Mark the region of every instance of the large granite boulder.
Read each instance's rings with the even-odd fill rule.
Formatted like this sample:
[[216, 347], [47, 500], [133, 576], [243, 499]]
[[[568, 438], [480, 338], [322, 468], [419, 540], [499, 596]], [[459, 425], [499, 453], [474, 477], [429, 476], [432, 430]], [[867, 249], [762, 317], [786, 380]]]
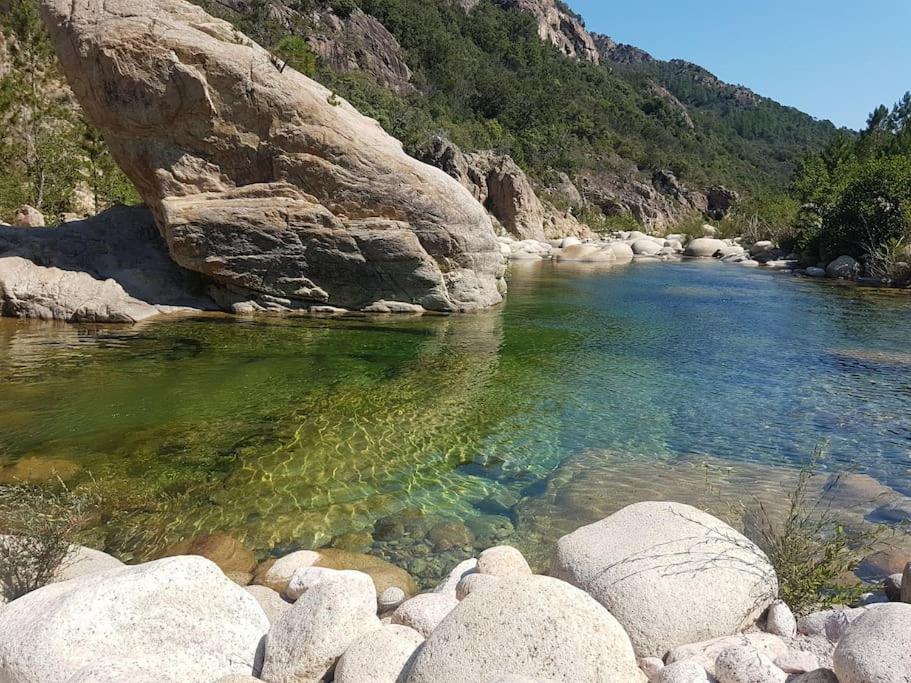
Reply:
[[68, 680], [92, 663], [118, 662], [135, 673], [128, 678], [132, 683], [193, 682], [207, 683], [229, 674], [250, 674], [254, 669], [261, 640], [269, 628], [269, 621], [253, 597], [226, 578], [216, 565], [200, 557], [176, 557], [135, 566], [127, 566], [50, 585], [19, 598], [0, 609], [0, 680], [15, 683], [42, 683]]
[[599, 522], [579, 529], [559, 539], [553, 570], [555, 575], [587, 591], [611, 612], [627, 631], [638, 655], [662, 657], [675, 646], [734, 634], [753, 623], [777, 596], [777, 580], [774, 570], [763, 552], [744, 536], [723, 522], [691, 506], [668, 502], [644, 502], [629, 506]]
[[174, 260], [182, 267], [203, 274], [216, 288], [220, 304], [247, 310], [258, 305], [295, 309], [324, 305], [363, 309], [379, 301], [408, 303], [439, 311], [467, 311], [500, 303], [505, 290], [505, 265], [488, 216], [464, 188], [444, 173], [407, 156], [398, 141], [329, 90], [288, 67], [229, 25], [184, 0], [42, 0], [42, 11], [63, 69], [88, 119], [102, 131], [114, 157], [151, 208]]
[[600, 605], [582, 591], [554, 578], [538, 576], [502, 578], [495, 584], [465, 598], [433, 632], [416, 654], [406, 678], [407, 683], [460, 683], [464, 681], [493, 681], [510, 674], [540, 680], [567, 681], [619, 681], [634, 683], [645, 680], [638, 667], [629, 639], [620, 624]]

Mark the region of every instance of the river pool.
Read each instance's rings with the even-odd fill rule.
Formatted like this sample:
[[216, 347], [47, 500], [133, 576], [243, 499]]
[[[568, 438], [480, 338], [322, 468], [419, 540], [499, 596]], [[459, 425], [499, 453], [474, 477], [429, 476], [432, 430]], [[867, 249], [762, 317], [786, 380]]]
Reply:
[[712, 262], [685, 262], [590, 268], [550, 263], [512, 266], [509, 301], [497, 310], [465, 316], [240, 319], [218, 316], [171, 318], [126, 329], [0, 320], [0, 458], [0, 479], [54, 468], [74, 487], [91, 486], [103, 493], [106, 510], [95, 531], [97, 544], [128, 559], [146, 559], [173, 541], [198, 533], [229, 532], [261, 555], [332, 545], [384, 555], [428, 582], [473, 550], [504, 541], [517, 544], [541, 563], [557, 535], [639, 499], [673, 498], [724, 513], [758, 496], [777, 500], [819, 443], [828, 442], [827, 469], [859, 471], [911, 496], [911, 297], [897, 293], [823, 283]]

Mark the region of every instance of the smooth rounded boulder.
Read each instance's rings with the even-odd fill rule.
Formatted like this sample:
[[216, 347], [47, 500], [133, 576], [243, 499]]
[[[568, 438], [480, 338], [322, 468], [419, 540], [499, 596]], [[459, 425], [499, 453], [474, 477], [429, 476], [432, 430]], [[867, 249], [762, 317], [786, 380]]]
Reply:
[[559, 252], [558, 259], [565, 261], [590, 262], [606, 262], [615, 260], [615, 255], [613, 250], [590, 244], [577, 244], [563, 249]]
[[645, 502], [629, 506], [601, 521], [577, 530], [559, 540], [552, 574], [585, 590], [602, 604], [626, 629], [638, 655], [662, 657], [675, 646], [735, 634], [754, 622], [777, 596], [778, 586], [774, 570], [764, 553], [744, 536], [720, 520], [691, 506], [668, 502]]
[[712, 257], [718, 252], [727, 246], [723, 240], [706, 237], [702, 237], [691, 241], [686, 247], [684, 254], [691, 257], [701, 257], [703, 258]]
[[613, 252], [616, 260], [621, 261], [630, 261], [635, 255], [631, 246], [624, 242], [615, 241], [608, 244], [606, 248]]
[[843, 279], [852, 279], [856, 277], [860, 274], [861, 270], [860, 264], [853, 258], [849, 256], [840, 256], [828, 264], [826, 268], [826, 273], [830, 278]]
[[0, 680], [18, 683], [44, 683], [68, 680], [93, 662], [118, 662], [125, 670], [154, 672], [147, 677], [138, 674], [128, 679], [133, 683], [172, 681], [208, 683], [228, 674], [249, 674], [253, 672], [260, 643], [270, 624], [254, 597], [229, 580], [214, 563], [199, 557], [179, 557], [115, 569], [47, 586], [22, 597], [0, 609]]
[[869, 609], [850, 625], [839, 641], [834, 653], [834, 671], [840, 683], [898, 683], [911, 680], [911, 605], [900, 603], [881, 604]]
[[406, 665], [416, 650], [424, 641], [423, 635], [408, 627], [399, 625], [384, 625], [381, 629], [366, 634], [355, 641], [345, 652], [339, 661], [334, 674], [334, 683], [397, 683]]
[[338, 660], [353, 642], [366, 633], [379, 629], [381, 625], [376, 613], [376, 592], [370, 577], [359, 572], [340, 571], [327, 577], [305, 593], [272, 627], [266, 640], [265, 655], [261, 678], [270, 683], [300, 683], [323, 680], [334, 668]]
[[634, 255], [657, 255], [661, 250], [663, 245], [662, 245], [651, 239], [647, 238], [638, 240], [631, 245]]
[[628, 637], [619, 623], [606, 610], [583, 591], [551, 577], [527, 576], [500, 579], [497, 584], [465, 598], [433, 632], [417, 653], [406, 679], [406, 683], [461, 683], [467, 681], [497, 680], [501, 676], [512, 675], [557, 681], [619, 681], [634, 683], [644, 680]]
[[448, 593], [429, 593], [416, 596], [405, 602], [396, 609], [391, 618], [391, 622], [394, 624], [407, 626], [427, 637], [459, 603], [456, 597]]

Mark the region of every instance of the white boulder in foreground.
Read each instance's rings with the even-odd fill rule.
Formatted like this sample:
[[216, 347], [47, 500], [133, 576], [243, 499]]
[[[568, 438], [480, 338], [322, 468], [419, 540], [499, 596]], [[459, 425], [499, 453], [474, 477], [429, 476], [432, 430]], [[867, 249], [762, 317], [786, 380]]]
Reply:
[[903, 683], [911, 680], [911, 605], [900, 603], [893, 603], [874, 606], [852, 623], [840, 640], [834, 654], [834, 669], [840, 683]]
[[620, 681], [634, 683], [645, 680], [638, 667], [631, 643], [620, 625], [603, 607], [582, 591], [556, 579], [539, 576], [502, 578], [496, 585], [466, 597], [435, 630], [417, 653], [406, 679], [407, 683], [461, 683], [467, 681], [493, 681], [508, 675], [558, 681]]
[[409, 627], [398, 625], [385, 625], [380, 629], [366, 634], [354, 642], [346, 651], [339, 661], [334, 674], [334, 683], [397, 683], [402, 672], [411, 657], [424, 640], [423, 636]]
[[579, 529], [559, 540], [553, 574], [585, 590], [602, 604], [626, 629], [639, 657], [662, 656], [676, 646], [737, 633], [755, 621], [777, 595], [777, 579], [773, 568], [762, 551], [744, 536], [720, 520], [691, 506], [668, 502], [646, 502], [632, 505], [599, 522]]
[[82, 681], [99, 680], [97, 669], [86, 671], [87, 667], [103, 664], [130, 672], [129, 683], [207, 683], [229, 674], [248, 674], [253, 671], [259, 646], [270, 624], [255, 599], [225, 576], [214, 563], [199, 557], [175, 557], [135, 566], [128, 566], [43, 587], [0, 608], [0, 681], [7, 683], [38, 683], [63, 682], [79, 674]]
[[381, 624], [376, 614], [377, 598], [373, 582], [369, 576], [360, 572], [340, 571], [320, 582], [309, 590], [273, 625], [266, 640], [265, 656], [261, 678], [271, 683], [298, 683], [323, 680], [332, 671], [340, 657], [354, 641], [365, 634], [379, 629]]

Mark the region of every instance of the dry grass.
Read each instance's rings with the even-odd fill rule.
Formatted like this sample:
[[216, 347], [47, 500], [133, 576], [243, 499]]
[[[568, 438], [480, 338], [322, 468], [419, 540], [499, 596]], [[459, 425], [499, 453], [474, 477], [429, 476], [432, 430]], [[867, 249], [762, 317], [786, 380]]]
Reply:
[[0, 590], [8, 601], [14, 600], [51, 582], [58, 571], [66, 566], [76, 535], [83, 529], [94, 506], [94, 500], [86, 495], [72, 492], [60, 483], [59, 487], [52, 488], [28, 485], [0, 486], [0, 550]]

